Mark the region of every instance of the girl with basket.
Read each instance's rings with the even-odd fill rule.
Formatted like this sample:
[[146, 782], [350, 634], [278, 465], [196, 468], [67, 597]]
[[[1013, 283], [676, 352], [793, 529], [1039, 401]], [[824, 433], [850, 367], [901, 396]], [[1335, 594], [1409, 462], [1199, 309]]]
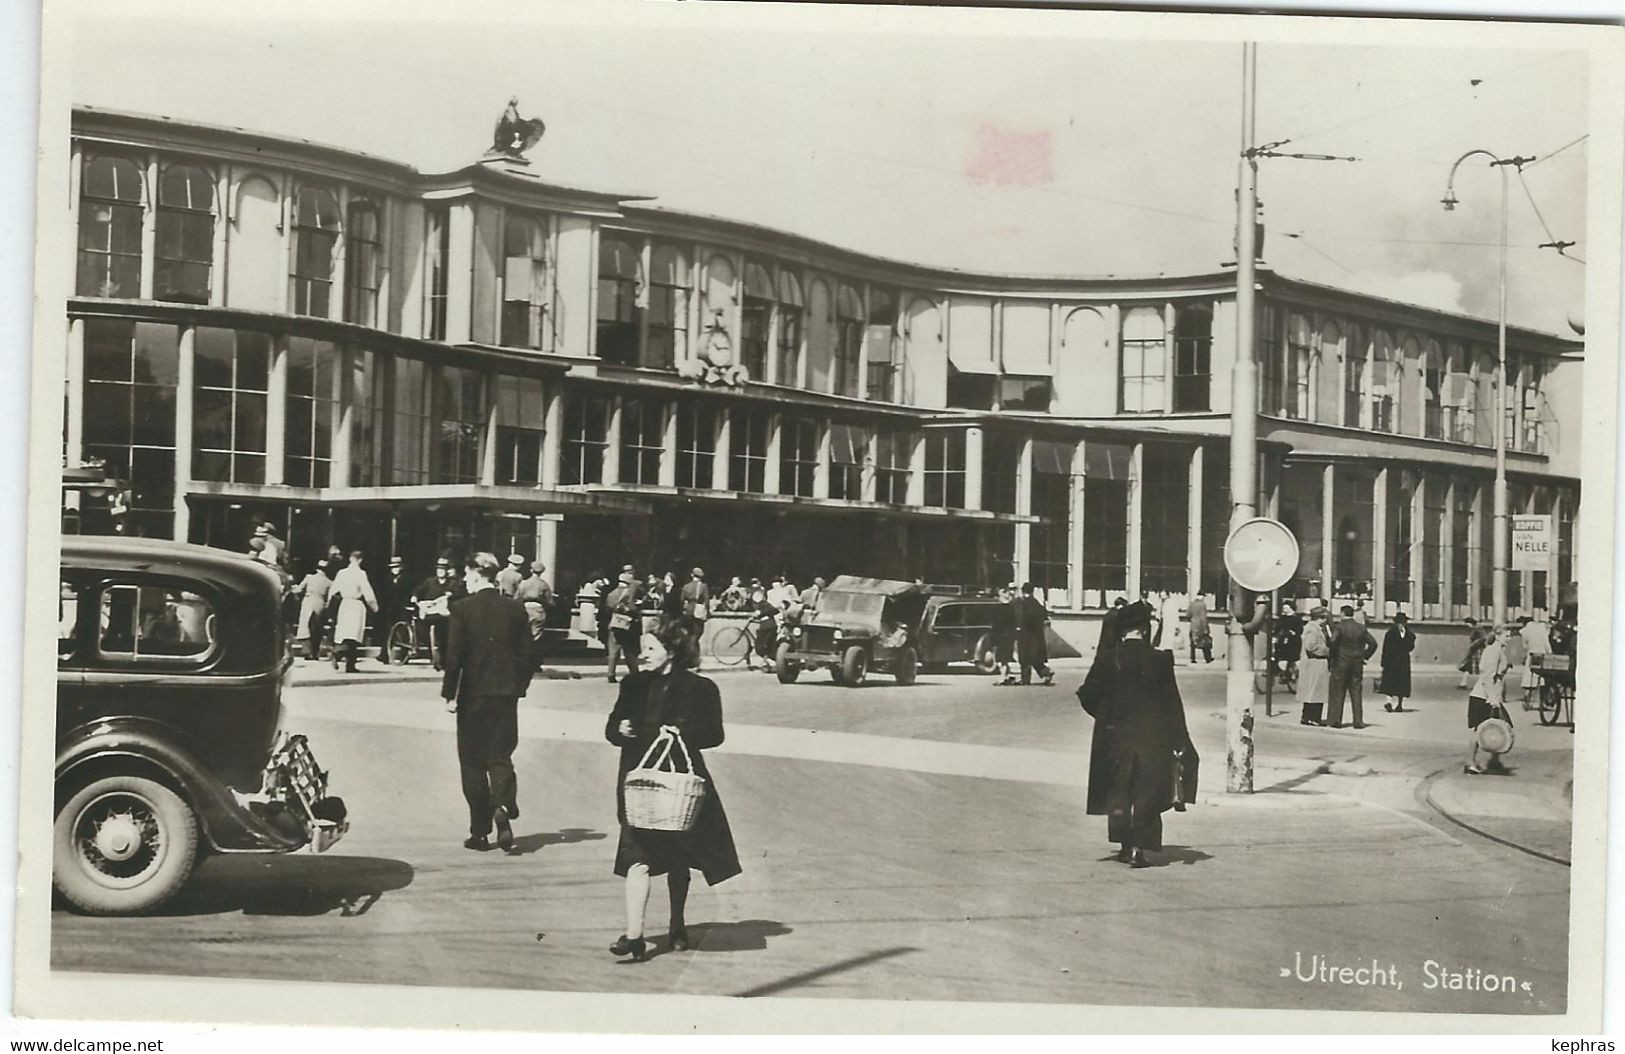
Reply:
[[669, 949], [682, 952], [690, 947], [684, 915], [692, 868], [701, 871], [710, 886], [741, 873], [740, 865], [728, 821], [701, 751], [724, 742], [720, 696], [714, 682], [693, 672], [700, 660], [699, 637], [684, 620], [672, 620], [655, 637], [669, 655], [663, 664], [626, 676], [606, 725], [606, 740], [621, 748], [616, 809], [622, 826], [613, 872], [625, 878], [626, 932], [610, 946], [611, 953], [643, 962], [649, 954], [643, 924], [653, 876], [665, 875], [670, 896]]

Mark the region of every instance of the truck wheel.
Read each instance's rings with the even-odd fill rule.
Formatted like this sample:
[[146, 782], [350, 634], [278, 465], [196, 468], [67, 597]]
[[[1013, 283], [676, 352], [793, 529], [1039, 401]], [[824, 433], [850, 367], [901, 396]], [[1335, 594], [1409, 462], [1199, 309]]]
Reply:
[[800, 668], [790, 657], [791, 648], [789, 643], [780, 643], [775, 653], [775, 670], [778, 681], [782, 684], [793, 684], [799, 676]]
[[918, 659], [916, 651], [911, 647], [905, 647], [899, 651], [893, 661], [894, 676], [896, 684], [905, 686], [915, 684], [918, 670]]
[[976, 643], [973, 655], [973, 661], [978, 671], [987, 674], [994, 674], [998, 668], [996, 646], [991, 635], [983, 635]]
[[866, 652], [861, 646], [852, 646], [847, 649], [843, 656], [840, 673], [840, 682], [849, 686], [858, 687], [864, 683], [868, 667], [868, 657]]
[[56, 815], [53, 837], [53, 882], [64, 898], [83, 911], [94, 915], [133, 914], [149, 911], [173, 896], [184, 885], [196, 862], [198, 850], [198, 825], [190, 806], [169, 788], [149, 779], [133, 776], [113, 776], [97, 779], [73, 795]]

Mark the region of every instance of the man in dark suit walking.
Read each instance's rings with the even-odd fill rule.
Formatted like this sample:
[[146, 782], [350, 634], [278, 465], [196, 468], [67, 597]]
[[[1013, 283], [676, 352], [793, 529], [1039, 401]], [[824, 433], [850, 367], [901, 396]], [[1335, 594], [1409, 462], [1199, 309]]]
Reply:
[[1036, 597], [1033, 582], [1022, 584], [1020, 597], [1016, 604], [1017, 653], [1021, 672], [1021, 684], [1028, 685], [1035, 669], [1042, 678], [1044, 685], [1053, 685], [1054, 675], [1047, 663], [1047, 649], [1046, 630], [1049, 620], [1047, 609]]
[[489, 850], [489, 835], [494, 822], [499, 847], [509, 851], [513, 843], [511, 820], [519, 815], [512, 755], [517, 745], [517, 700], [525, 694], [537, 665], [525, 607], [498, 591], [496, 578], [501, 565], [493, 554], [481, 552], [472, 559], [465, 578], [469, 596], [452, 605], [441, 693], [450, 712], [456, 713], [457, 741], [462, 787], [470, 815], [470, 837], [463, 843], [467, 849]]
[[1378, 650], [1377, 642], [1363, 624], [1354, 618], [1354, 609], [1348, 605], [1341, 608], [1342, 618], [1331, 631], [1329, 645], [1329, 699], [1328, 726], [1341, 729], [1345, 693], [1350, 697], [1354, 729], [1366, 728], [1363, 718], [1362, 676], [1364, 663]]

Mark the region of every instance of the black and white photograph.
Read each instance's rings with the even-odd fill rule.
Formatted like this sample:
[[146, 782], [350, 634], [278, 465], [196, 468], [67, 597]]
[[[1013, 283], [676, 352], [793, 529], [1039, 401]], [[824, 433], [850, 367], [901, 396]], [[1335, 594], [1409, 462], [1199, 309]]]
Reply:
[[17, 962], [18, 1014], [45, 1017], [582, 1031], [1597, 1031], [1600, 1027], [1619, 327], [1622, 71], [1617, 25], [805, 4], [114, 4], [77, 0], [46, 7], [41, 69]]

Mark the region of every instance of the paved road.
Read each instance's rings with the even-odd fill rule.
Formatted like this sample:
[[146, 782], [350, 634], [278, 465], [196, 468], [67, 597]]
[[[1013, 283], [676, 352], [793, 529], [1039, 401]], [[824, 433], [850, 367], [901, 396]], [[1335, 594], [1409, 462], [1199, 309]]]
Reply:
[[[1180, 671], [1195, 741], [1204, 758], [1202, 801], [1169, 820], [1167, 866], [1135, 872], [1110, 861], [1101, 819], [1081, 817], [1090, 728], [1069, 691], [1080, 673], [1065, 670], [1057, 688], [995, 689], [979, 676], [931, 675], [912, 688], [839, 689], [813, 676], [788, 688], [756, 673], [720, 675], [730, 734], [711, 764], [739, 841], [745, 874], [710, 891], [697, 886], [689, 914], [697, 950], [619, 966], [604, 949], [621, 929], [620, 885], [613, 875], [615, 752], [601, 740], [611, 689], [596, 679], [538, 681], [522, 711], [520, 839], [515, 856], [465, 852], [450, 721], [428, 681], [300, 687], [289, 694], [289, 725], [306, 731], [352, 809], [353, 833], [326, 856], [211, 859], [161, 918], [100, 920], [56, 913], [53, 964], [62, 969], [591, 991], [1537, 1013], [1563, 1008], [1568, 907], [1567, 730], [1519, 727], [1518, 775], [1485, 783], [1459, 777], [1463, 707], [1446, 674], [1419, 676], [1419, 713], [1370, 713], [1365, 733], [1302, 728], [1292, 716], [1259, 719], [1259, 794], [1247, 799], [1223, 795], [1222, 674], [1199, 668]], [[1373, 963], [1396, 984], [1339, 984], [1335, 968]], [[1516, 978], [1511, 992], [1472, 990], [1469, 969]], [[651, 903], [651, 935], [664, 933], [662, 893]], [[1462, 974], [1462, 989], [1426, 987], [1449, 970]], [[1442, 800], [1468, 827], [1441, 815]]]

